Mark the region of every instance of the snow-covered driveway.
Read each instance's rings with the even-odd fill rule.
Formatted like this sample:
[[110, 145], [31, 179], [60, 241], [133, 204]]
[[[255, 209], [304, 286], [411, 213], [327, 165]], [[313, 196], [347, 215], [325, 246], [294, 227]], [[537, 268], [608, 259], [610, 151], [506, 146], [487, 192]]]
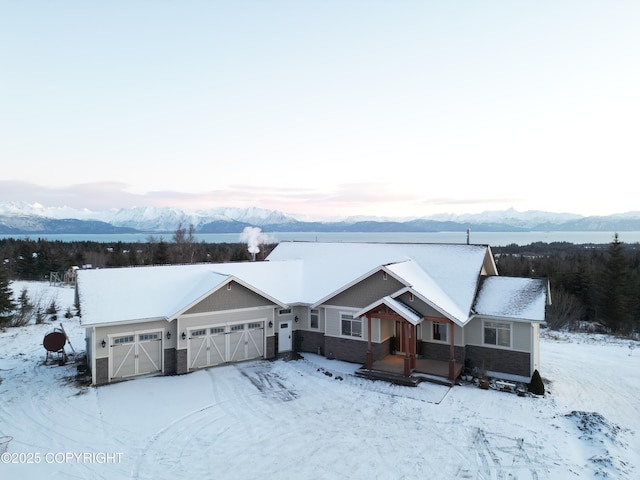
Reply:
[[[0, 478], [103, 478], [107, 479], [214, 478], [272, 478], [283, 479], [376, 478], [567, 479], [607, 475], [613, 478], [637, 478], [640, 461], [640, 376], [640, 351], [631, 352], [627, 342], [605, 337], [589, 337], [565, 334], [542, 338], [542, 376], [547, 380], [548, 394], [543, 398], [481, 390], [471, 385], [449, 388], [424, 382], [416, 388], [369, 381], [351, 375], [357, 366], [312, 355], [296, 361], [257, 361], [215, 368], [181, 376], [147, 378], [96, 388], [80, 386], [74, 382], [75, 366], [45, 366], [42, 338], [51, 325], [33, 325], [0, 333], [0, 434], [14, 437], [0, 467]], [[83, 349], [83, 333], [76, 318], [63, 322], [77, 351]], [[65, 308], [64, 298], [57, 301]]]

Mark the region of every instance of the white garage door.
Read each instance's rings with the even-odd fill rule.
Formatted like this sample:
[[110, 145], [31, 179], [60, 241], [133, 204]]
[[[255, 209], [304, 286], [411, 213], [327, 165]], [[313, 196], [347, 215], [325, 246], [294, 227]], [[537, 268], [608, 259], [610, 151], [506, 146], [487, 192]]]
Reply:
[[162, 331], [153, 332], [137, 333], [110, 338], [110, 379], [122, 379], [133, 376], [157, 373], [162, 371]]
[[213, 327], [200, 328], [189, 331], [189, 343], [188, 347], [189, 357], [189, 369], [195, 369], [218, 365], [222, 363], [235, 362], [264, 357], [264, 321], [229, 325], [220, 325]]

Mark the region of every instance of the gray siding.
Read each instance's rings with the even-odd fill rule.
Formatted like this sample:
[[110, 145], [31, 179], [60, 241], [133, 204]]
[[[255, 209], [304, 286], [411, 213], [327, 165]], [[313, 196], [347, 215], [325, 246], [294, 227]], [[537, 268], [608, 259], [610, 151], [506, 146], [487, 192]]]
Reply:
[[353, 286], [331, 298], [324, 303], [330, 305], [346, 306], [362, 308], [385, 296], [397, 291], [406, 286], [387, 274], [387, 280], [383, 280], [383, 272], [377, 272]]
[[398, 297], [398, 299], [418, 312], [425, 316], [438, 317], [442, 317], [442, 314], [429, 305], [418, 298], [414, 296], [411, 301], [409, 292], [406, 292]]
[[192, 314], [221, 311], [252, 308], [268, 305], [273, 305], [275, 304], [262, 296], [235, 282], [231, 282], [231, 290], [225, 286], [208, 296], [188, 310], [185, 314]]

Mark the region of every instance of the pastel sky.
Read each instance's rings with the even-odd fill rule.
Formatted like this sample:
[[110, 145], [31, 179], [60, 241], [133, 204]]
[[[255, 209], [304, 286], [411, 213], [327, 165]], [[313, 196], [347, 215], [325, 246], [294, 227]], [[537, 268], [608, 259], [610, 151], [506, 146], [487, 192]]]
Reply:
[[4, 1], [0, 2], [0, 202], [17, 201], [98, 210], [147, 205], [196, 209], [256, 206], [310, 217], [360, 215], [415, 217], [443, 213], [470, 213], [511, 208], [596, 215], [640, 210], [638, 163], [640, 159], [640, 1], [522, 1], [258, 1], [228, 0]]

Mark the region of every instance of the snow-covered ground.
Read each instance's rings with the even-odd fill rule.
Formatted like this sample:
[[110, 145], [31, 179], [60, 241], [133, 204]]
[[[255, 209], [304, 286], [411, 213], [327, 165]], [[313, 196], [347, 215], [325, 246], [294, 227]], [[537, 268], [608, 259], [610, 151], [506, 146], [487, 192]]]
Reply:
[[[470, 384], [449, 388], [423, 382], [416, 389], [365, 380], [352, 375], [359, 366], [308, 355], [297, 361], [256, 361], [210, 369], [182, 376], [146, 378], [94, 389], [76, 382], [76, 364], [44, 365], [43, 335], [62, 322], [77, 353], [84, 351], [84, 333], [77, 318], [63, 319], [56, 323], [8, 329], [0, 334], [0, 436], [13, 436], [0, 465], [0, 479], [123, 479], [200, 478], [233, 479], [257, 478], [298, 479], [370, 478], [557, 479], [602, 477], [630, 479], [640, 476], [640, 349], [631, 350], [629, 341], [606, 336], [546, 333], [541, 341], [542, 373], [548, 391], [544, 397], [523, 396], [491, 390], [485, 391]], [[62, 313], [73, 304], [73, 289], [42, 284], [15, 282], [12, 286], [17, 293], [27, 284], [31, 295], [41, 287], [53, 292]]]

